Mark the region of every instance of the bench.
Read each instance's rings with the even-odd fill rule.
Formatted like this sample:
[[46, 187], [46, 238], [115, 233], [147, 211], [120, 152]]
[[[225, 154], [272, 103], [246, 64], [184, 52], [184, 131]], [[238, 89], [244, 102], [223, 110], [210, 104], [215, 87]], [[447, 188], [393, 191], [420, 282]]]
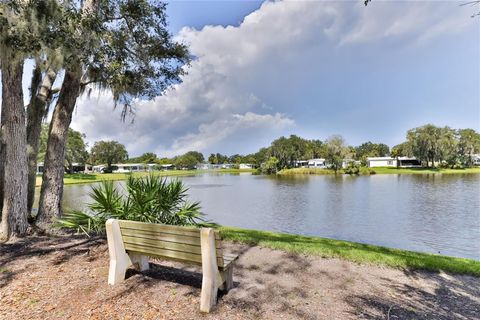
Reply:
[[147, 223], [113, 219], [109, 219], [106, 223], [106, 228], [110, 261], [108, 280], [108, 284], [113, 285], [124, 281], [127, 268], [133, 265], [137, 270], [142, 271], [149, 270], [149, 257], [178, 261], [202, 266], [202, 286], [200, 308], [201, 312], [209, 312], [216, 303], [218, 290], [229, 291], [233, 285], [233, 265], [238, 256], [222, 252], [220, 233], [212, 228], [200, 228]]

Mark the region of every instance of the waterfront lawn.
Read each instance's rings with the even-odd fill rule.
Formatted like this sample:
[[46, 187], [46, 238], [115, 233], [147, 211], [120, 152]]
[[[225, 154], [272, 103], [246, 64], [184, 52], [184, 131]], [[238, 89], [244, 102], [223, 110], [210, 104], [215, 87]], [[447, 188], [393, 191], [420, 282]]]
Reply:
[[438, 272], [441, 271], [459, 274], [468, 274], [480, 277], [480, 261], [469, 259], [459, 258], [402, 250], [352, 242], [329, 239], [263, 231], [243, 229], [231, 227], [219, 227], [224, 239], [254, 245], [262, 246], [274, 249], [278, 249], [301, 254], [313, 255], [331, 258], [339, 258], [358, 263], [366, 263], [415, 270], [426, 270]]
[[[126, 180], [129, 175], [138, 176], [147, 176], [150, 172], [137, 172], [133, 173], [107, 173], [85, 174], [80, 173], [74, 174], [65, 174], [64, 179], [64, 185], [77, 184], [81, 184], [99, 182], [106, 180]], [[166, 176], [182, 176], [200, 174], [208, 172], [211, 173], [233, 173], [252, 172], [255, 170], [249, 169], [220, 169], [216, 170], [180, 170], [158, 171], [153, 171], [153, 175]], [[42, 182], [42, 178], [40, 174], [36, 179], [36, 186], [40, 187]]]
[[374, 170], [378, 174], [430, 174], [434, 173], [449, 174], [453, 174], [476, 173], [480, 173], [480, 167], [467, 168], [461, 169], [452, 169], [446, 168], [448, 169], [438, 168], [406, 168], [384, 167], [375, 167], [370, 169]]
[[[480, 167], [469, 168], [461, 169], [453, 169], [431, 168], [407, 168], [385, 167], [380, 167], [368, 168], [362, 167], [360, 173], [361, 175], [378, 174], [434, 174], [438, 173], [445, 174], [463, 174], [480, 173]], [[306, 168], [294, 168], [290, 169], [283, 169], [277, 174], [282, 175], [319, 175], [334, 174], [335, 172], [330, 169]], [[343, 174], [343, 170], [339, 170], [338, 173]]]

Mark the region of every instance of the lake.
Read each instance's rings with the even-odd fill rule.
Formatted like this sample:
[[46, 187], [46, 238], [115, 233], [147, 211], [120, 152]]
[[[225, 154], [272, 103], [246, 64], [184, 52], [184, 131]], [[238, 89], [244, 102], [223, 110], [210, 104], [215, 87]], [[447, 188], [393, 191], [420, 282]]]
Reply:
[[[209, 220], [225, 225], [347, 240], [396, 248], [470, 258], [480, 260], [480, 174], [390, 175], [356, 176], [339, 175], [274, 177], [245, 174], [211, 174], [180, 177], [189, 188], [190, 199], [201, 201], [202, 209]], [[64, 208], [80, 208], [90, 201], [88, 195], [91, 185], [72, 185], [64, 187]], [[123, 182], [118, 182], [119, 186], [123, 187]]]

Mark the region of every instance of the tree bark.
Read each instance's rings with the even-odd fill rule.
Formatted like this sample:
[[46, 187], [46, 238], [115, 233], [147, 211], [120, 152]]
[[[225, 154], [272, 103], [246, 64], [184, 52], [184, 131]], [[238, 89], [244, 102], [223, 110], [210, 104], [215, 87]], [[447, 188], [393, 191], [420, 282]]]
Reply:
[[80, 92], [81, 78], [81, 70], [80, 63], [66, 69], [63, 83], [50, 125], [44, 167], [40, 197], [39, 209], [36, 220], [41, 225], [47, 225], [51, 223], [54, 218], [60, 217], [62, 213], [61, 204], [63, 193], [64, 161], [65, 155], [65, 149], [68, 132], [77, 98]]
[[26, 117], [23, 99], [22, 83], [23, 67], [23, 59], [19, 59], [11, 50], [5, 49], [1, 57], [2, 73], [2, 95], [1, 128], [2, 150], [5, 157], [3, 183], [4, 181], [1, 233], [1, 237], [7, 239], [12, 235], [19, 236], [23, 236], [26, 232], [28, 227], [27, 194], [27, 172], [26, 127], [25, 123]]
[[[43, 78], [42, 84], [38, 92], [32, 90], [32, 95], [31, 100], [27, 108], [27, 145], [28, 167], [28, 193], [27, 208], [30, 215], [33, 206], [35, 191], [36, 180], [37, 162], [41, 129], [42, 121], [46, 114], [46, 110], [47, 102], [50, 96], [52, 86], [55, 80], [57, 74], [52, 68], [48, 68]], [[35, 84], [35, 74], [32, 81], [32, 88]], [[35, 86], [39, 87], [39, 81]]]

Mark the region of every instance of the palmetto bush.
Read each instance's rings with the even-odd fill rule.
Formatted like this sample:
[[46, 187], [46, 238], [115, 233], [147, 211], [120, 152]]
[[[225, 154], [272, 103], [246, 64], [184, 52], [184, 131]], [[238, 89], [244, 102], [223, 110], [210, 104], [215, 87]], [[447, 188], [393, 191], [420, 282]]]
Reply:
[[188, 190], [180, 180], [170, 180], [152, 175], [142, 178], [129, 177], [126, 182], [126, 193], [117, 189], [112, 181], [104, 181], [98, 186], [93, 186], [90, 195], [93, 201], [88, 207], [90, 212], [75, 210], [65, 214], [62, 218], [57, 220], [57, 225], [62, 228], [72, 229], [87, 233], [102, 232], [105, 228], [105, 223], [109, 218], [175, 225], [195, 225], [204, 221], [199, 202], [188, 202], [187, 197]]

